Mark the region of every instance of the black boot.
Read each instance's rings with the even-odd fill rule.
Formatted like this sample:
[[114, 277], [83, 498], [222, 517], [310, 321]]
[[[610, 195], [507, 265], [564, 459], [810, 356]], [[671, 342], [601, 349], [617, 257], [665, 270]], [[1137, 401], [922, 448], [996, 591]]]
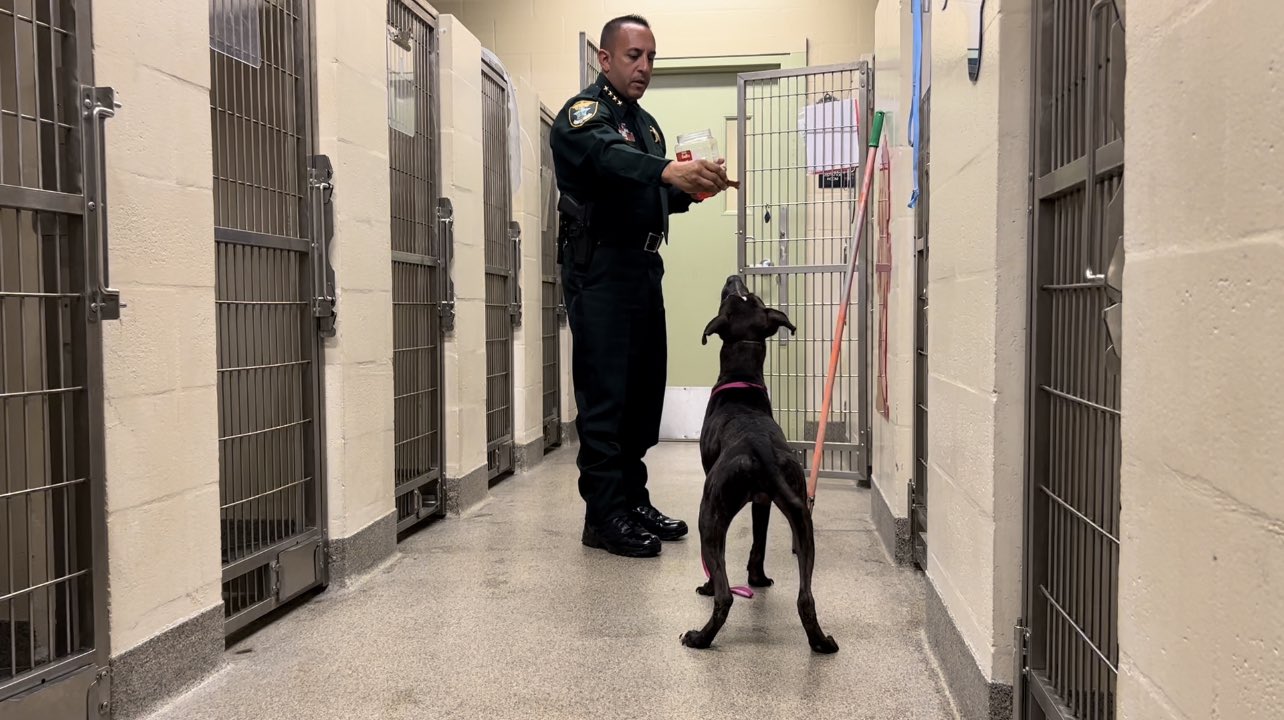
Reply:
[[585, 523], [582, 538], [583, 544], [589, 547], [603, 549], [613, 554], [628, 557], [653, 557], [659, 555], [661, 548], [660, 539], [632, 522], [627, 514], [619, 513], [599, 525]]
[[647, 505], [635, 508], [632, 514], [635, 521], [648, 531], [660, 539], [666, 541], [676, 540], [686, 535], [688, 531], [686, 523], [681, 520], [669, 518], [652, 506]]

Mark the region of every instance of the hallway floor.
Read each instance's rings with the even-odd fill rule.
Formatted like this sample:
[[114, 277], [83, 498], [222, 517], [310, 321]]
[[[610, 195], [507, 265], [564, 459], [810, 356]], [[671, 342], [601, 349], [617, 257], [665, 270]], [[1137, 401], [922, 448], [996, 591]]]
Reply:
[[[573, 447], [556, 451], [531, 472], [509, 478], [493, 488], [488, 502], [467, 516], [440, 520], [402, 542], [394, 558], [352, 587], [319, 594], [227, 651], [222, 671], [153, 716], [153, 720], [496, 718], [753, 718], [943, 719], [956, 717], [926, 651], [922, 631], [924, 588], [919, 574], [893, 566], [880, 547], [869, 514], [869, 494], [844, 480], [822, 480], [816, 509], [818, 542], [814, 589], [821, 626], [841, 645], [835, 656], [812, 654], [796, 613], [797, 570], [784, 517], [773, 509], [766, 570], [777, 583], [751, 599], [736, 598], [729, 619], [709, 651], [683, 648], [679, 635], [706, 622], [713, 602], [694, 593], [702, 580], [696, 522], [703, 477], [695, 443], [660, 444], [648, 457], [653, 501], [664, 512], [685, 519], [693, 531], [654, 559], [622, 559], [579, 544], [583, 505], [577, 493]], [[732, 525], [728, 559], [733, 584], [743, 584], [750, 540], [750, 513], [746, 507]]]

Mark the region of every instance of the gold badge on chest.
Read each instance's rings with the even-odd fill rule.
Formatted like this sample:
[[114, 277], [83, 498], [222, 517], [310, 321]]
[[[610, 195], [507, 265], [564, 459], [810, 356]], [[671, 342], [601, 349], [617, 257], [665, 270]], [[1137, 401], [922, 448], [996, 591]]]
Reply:
[[649, 129], [655, 143], [658, 146], [662, 145], [661, 138], [658, 131], [654, 126], [650, 126]]

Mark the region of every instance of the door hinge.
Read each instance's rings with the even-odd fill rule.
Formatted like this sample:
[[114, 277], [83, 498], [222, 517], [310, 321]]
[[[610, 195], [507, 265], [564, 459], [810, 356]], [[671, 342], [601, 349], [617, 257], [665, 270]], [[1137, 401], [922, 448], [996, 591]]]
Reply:
[[455, 302], [452, 300], [446, 300], [440, 303], [439, 312], [439, 316], [441, 320], [441, 329], [443, 334], [447, 334], [453, 332], [455, 325]]
[[110, 716], [111, 710], [110, 700], [111, 694], [111, 672], [110, 667], [99, 667], [95, 673], [94, 679], [88, 691], [89, 699], [87, 709], [92, 708], [96, 715], [91, 712], [88, 717], [97, 717], [106, 718]]
[[271, 588], [270, 593], [273, 599], [279, 599], [280, 584], [280, 564], [279, 559], [271, 562], [269, 568], [271, 583]]
[[1025, 680], [1028, 667], [1028, 651], [1030, 636], [1030, 629], [1024, 625], [1024, 619], [1020, 618], [1014, 628], [1014, 663], [1013, 690], [1014, 696], [1012, 705], [1013, 713], [1013, 720], [1022, 720], [1024, 716], [1024, 707]]

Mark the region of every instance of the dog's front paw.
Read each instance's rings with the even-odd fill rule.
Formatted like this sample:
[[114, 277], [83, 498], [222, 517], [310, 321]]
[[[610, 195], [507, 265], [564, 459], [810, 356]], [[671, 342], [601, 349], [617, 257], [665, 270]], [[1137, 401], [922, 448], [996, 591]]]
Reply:
[[711, 640], [699, 631], [692, 630], [686, 633], [681, 637], [681, 641], [684, 646], [696, 649], [705, 649], [710, 648]]
[[770, 587], [774, 584], [774, 580], [761, 573], [757, 574], [750, 573], [748, 580], [749, 587], [761, 588]]
[[840, 648], [832, 636], [828, 635], [823, 638], [811, 642], [811, 647], [815, 653], [828, 654], [836, 653]]
[[713, 590], [712, 581], [709, 581], [704, 584], [696, 588], [696, 592], [701, 595], [706, 596], [713, 596], [714, 592]]

